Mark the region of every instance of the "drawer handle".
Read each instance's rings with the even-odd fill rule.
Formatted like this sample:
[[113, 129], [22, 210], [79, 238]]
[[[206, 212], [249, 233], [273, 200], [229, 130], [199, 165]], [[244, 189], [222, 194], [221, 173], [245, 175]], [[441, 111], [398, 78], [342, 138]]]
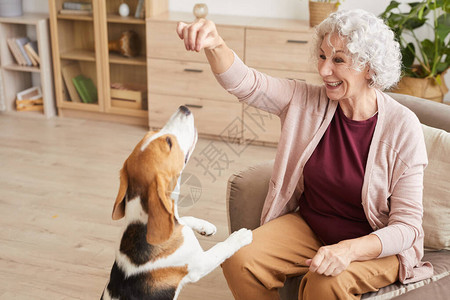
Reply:
[[298, 78], [294, 78], [288, 77], [285, 79], [293, 80], [297, 80], [305, 82], [307, 81], [304, 79]]
[[185, 104], [186, 107], [191, 108], [196, 108], [200, 109], [203, 108], [203, 105], [199, 105], [189, 104]]
[[204, 70], [198, 69], [185, 68], [184, 71], [187, 72], [202, 73], [203, 71]]
[[292, 43], [303, 44], [307, 44], [308, 42], [309, 41], [301, 40], [293, 40], [289, 39], [288, 41], [287, 39], [287, 43]]

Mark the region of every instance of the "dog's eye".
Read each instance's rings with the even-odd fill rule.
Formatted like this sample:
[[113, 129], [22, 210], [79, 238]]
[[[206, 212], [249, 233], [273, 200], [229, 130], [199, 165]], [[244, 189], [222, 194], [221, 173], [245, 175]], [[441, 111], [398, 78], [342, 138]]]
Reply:
[[172, 141], [170, 137], [166, 137], [166, 141], [169, 146], [170, 149], [172, 149]]

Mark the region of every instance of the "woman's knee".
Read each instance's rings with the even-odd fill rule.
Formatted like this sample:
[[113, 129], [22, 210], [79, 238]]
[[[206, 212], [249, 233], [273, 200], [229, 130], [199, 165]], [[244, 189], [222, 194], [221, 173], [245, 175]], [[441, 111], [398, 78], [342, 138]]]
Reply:
[[222, 263], [222, 267], [225, 277], [228, 277], [228, 275], [232, 276], [232, 277], [241, 275], [244, 272], [236, 272], [245, 268], [245, 264], [249, 262], [250, 261], [252, 256], [251, 253], [250, 247], [244, 247], [239, 250], [233, 255]]
[[327, 276], [315, 273], [316, 272], [308, 272], [303, 278], [300, 285], [299, 292], [299, 299], [305, 300], [316, 299], [358, 299], [356, 295], [352, 294], [348, 287], [351, 286], [351, 283], [347, 281], [352, 279], [346, 276], [345, 272], [337, 276]]

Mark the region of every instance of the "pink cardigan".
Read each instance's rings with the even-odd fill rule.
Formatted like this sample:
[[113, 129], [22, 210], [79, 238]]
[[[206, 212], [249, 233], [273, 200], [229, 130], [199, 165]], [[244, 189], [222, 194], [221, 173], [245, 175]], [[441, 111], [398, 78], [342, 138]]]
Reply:
[[[378, 120], [369, 151], [362, 191], [362, 205], [369, 223], [382, 243], [382, 252], [379, 257], [398, 255], [400, 263], [399, 279], [403, 283], [415, 282], [431, 277], [433, 273], [432, 265], [428, 262], [422, 263], [424, 234], [422, 226], [423, 205], [422, 207], [423, 173], [428, 162], [422, 129], [417, 117], [408, 109], [398, 103], [389, 96], [377, 90]], [[228, 91], [247, 104], [279, 116], [282, 128], [273, 171], [261, 218], [261, 225], [298, 207], [298, 201], [303, 190], [303, 168], [331, 122], [338, 103], [327, 98], [324, 86], [315, 86], [293, 80], [274, 78], [247, 67], [236, 55], [232, 65], [225, 73], [215, 75], [219, 83]]]

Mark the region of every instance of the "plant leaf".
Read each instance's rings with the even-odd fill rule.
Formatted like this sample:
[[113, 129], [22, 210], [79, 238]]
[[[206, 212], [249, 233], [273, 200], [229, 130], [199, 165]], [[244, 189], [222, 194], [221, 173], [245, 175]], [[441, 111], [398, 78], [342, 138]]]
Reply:
[[397, 9], [399, 7], [400, 3], [394, 0], [393, 1], [392, 0], [388, 6], [387, 6], [385, 10], [380, 16], [382, 19], [386, 19], [388, 14], [392, 12], [392, 10]]
[[435, 29], [436, 31], [437, 36], [443, 41], [445, 40], [447, 36], [450, 32], [450, 14], [446, 13], [443, 13], [437, 20], [437, 25]]
[[404, 23], [404, 24], [405, 29], [411, 30], [411, 31], [422, 26], [426, 21], [426, 19], [413, 18], [408, 20]]
[[402, 61], [404, 69], [405, 68], [409, 68], [413, 65], [415, 58], [415, 47], [413, 43], [409, 43], [401, 52], [402, 56]]
[[449, 68], [449, 62], [442, 62], [438, 63], [438, 64], [436, 68], [436, 73], [439, 74], [443, 73], [443, 72]]
[[434, 44], [431, 40], [427, 39], [426, 39], [421, 42], [422, 49], [424, 54], [427, 58], [428, 62], [430, 62], [430, 63], [434, 60], [435, 52], [435, 46]]

